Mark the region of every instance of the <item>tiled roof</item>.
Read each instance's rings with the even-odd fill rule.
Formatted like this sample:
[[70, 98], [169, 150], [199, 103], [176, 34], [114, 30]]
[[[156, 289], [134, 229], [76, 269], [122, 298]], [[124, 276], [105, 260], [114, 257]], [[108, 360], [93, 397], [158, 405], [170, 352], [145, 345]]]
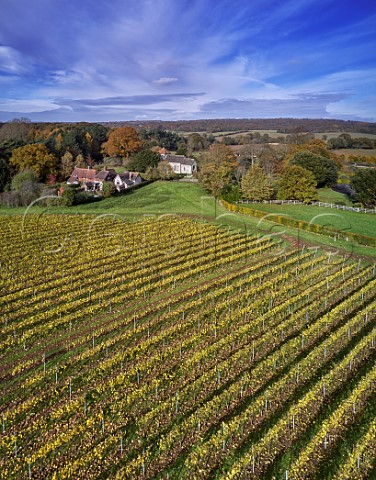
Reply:
[[139, 172], [126, 172], [119, 174], [119, 178], [120, 177], [122, 181], [124, 181], [128, 180], [133, 181], [139, 176]]
[[94, 181], [95, 176], [98, 172], [94, 169], [87, 168], [80, 168], [76, 167], [73, 171], [68, 181], [70, 183], [72, 183], [76, 181]]
[[186, 156], [174, 155], [165, 155], [164, 158], [167, 161], [173, 163], [178, 163], [184, 165], [195, 165], [196, 163], [196, 161], [194, 159], [185, 157]]
[[104, 170], [99, 172], [95, 175], [95, 180], [104, 181], [111, 181], [115, 178], [116, 174], [117, 173], [113, 170], [109, 170], [109, 171]]

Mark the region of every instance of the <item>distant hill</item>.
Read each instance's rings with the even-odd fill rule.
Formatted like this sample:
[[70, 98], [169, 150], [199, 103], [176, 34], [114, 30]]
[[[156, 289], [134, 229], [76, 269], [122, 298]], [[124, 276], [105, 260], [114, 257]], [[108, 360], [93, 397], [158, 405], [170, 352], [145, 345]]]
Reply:
[[108, 127], [116, 127], [124, 125], [131, 125], [137, 128], [156, 128], [160, 127], [166, 130], [171, 130], [179, 132], [206, 132], [211, 133], [220, 132], [258, 130], [275, 130], [280, 133], [307, 132], [317, 133], [318, 132], [347, 132], [376, 134], [376, 123], [347, 120], [309, 119], [281, 118], [259, 119], [230, 119], [185, 120], [171, 121], [154, 120], [142, 121], [106, 122], [102, 124]]

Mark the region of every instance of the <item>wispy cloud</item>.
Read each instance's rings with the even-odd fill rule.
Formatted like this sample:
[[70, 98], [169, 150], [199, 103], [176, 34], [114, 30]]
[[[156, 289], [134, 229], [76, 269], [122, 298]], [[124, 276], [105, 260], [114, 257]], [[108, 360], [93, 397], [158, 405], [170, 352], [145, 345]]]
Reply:
[[111, 0], [83, 0], [78, 4], [73, 0], [50, 2], [46, 0], [27, 2], [4, 0], [0, 22], [0, 83], [3, 87], [0, 96], [0, 109], [5, 112], [21, 111], [24, 100], [24, 114], [52, 110], [45, 118], [53, 116], [69, 119], [81, 114], [94, 120], [123, 112], [124, 119], [153, 114], [167, 118], [179, 114], [183, 118], [223, 115], [228, 116], [252, 116], [254, 112], [265, 112], [269, 115], [305, 116], [342, 115], [375, 117], [375, 87], [372, 81], [376, 64], [374, 30], [376, 6], [367, 0], [337, 2], [329, 0], [324, 5], [314, 0], [256, 1], [242, 0]]
[[29, 61], [26, 57], [16, 50], [10, 46], [0, 45], [0, 74], [5, 75], [21, 75], [26, 72], [30, 68]]
[[201, 111], [209, 116], [220, 117], [229, 117], [227, 116], [242, 118], [252, 117], [261, 118], [286, 117], [290, 116], [293, 111], [296, 118], [326, 118], [330, 115], [326, 108], [329, 103], [336, 102], [346, 97], [342, 94], [319, 94], [315, 95], [309, 94], [302, 94], [295, 98], [283, 99], [274, 98], [268, 99], [247, 99], [243, 100], [231, 99], [226, 99], [210, 102], [201, 106]]
[[179, 81], [178, 80], [176, 77], [163, 77], [156, 80], [155, 79], [152, 83], [155, 85], [164, 86], [173, 84]]

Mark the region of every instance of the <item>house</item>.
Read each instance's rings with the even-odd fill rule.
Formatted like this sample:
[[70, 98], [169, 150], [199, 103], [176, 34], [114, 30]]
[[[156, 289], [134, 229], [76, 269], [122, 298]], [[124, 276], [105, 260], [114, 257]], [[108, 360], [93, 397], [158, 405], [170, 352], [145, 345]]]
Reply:
[[115, 170], [111, 169], [108, 170], [100, 171], [96, 173], [94, 180], [94, 183], [95, 187], [99, 187], [99, 190], [102, 190], [104, 181], [105, 182], [114, 182], [114, 180], [117, 174]]
[[94, 169], [90, 168], [83, 168], [75, 167], [75, 168], [67, 181], [67, 185], [80, 185], [87, 191], [101, 191], [103, 187], [103, 183], [106, 181], [113, 182], [116, 176], [116, 172], [112, 169], [103, 171], [98, 171]]
[[93, 182], [94, 182], [95, 174], [98, 172], [94, 169], [88, 168], [81, 168], [75, 167], [72, 173], [67, 181], [67, 184], [72, 185], [78, 185], [82, 183]]
[[167, 154], [161, 153], [160, 156], [162, 160], [166, 161], [170, 164], [172, 168], [174, 173], [179, 174], [187, 175], [191, 175], [197, 172], [197, 161], [192, 158], [188, 158], [183, 155], [179, 155]]
[[121, 191], [125, 189], [139, 184], [142, 182], [142, 178], [138, 172], [125, 172], [123, 173], [115, 175], [114, 182], [116, 190]]

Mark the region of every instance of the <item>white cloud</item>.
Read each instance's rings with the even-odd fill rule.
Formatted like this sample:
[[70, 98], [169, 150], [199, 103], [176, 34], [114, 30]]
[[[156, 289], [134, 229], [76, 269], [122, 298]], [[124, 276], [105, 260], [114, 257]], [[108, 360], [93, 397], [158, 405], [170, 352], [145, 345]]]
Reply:
[[21, 100], [11, 99], [13, 100], [0, 101], [0, 109], [1, 111], [22, 113], [39, 112], [51, 109], [56, 109], [57, 107], [55, 103], [44, 98], [36, 98], [38, 99], [26, 100]]
[[174, 84], [177, 82], [178, 82], [178, 78], [174, 77], [163, 77], [156, 80], [155, 79], [152, 83], [155, 85], [162, 86]]
[[20, 75], [24, 73], [28, 70], [29, 65], [29, 61], [26, 57], [16, 50], [8, 46], [0, 45], [0, 71], [9, 74], [13, 74]]

